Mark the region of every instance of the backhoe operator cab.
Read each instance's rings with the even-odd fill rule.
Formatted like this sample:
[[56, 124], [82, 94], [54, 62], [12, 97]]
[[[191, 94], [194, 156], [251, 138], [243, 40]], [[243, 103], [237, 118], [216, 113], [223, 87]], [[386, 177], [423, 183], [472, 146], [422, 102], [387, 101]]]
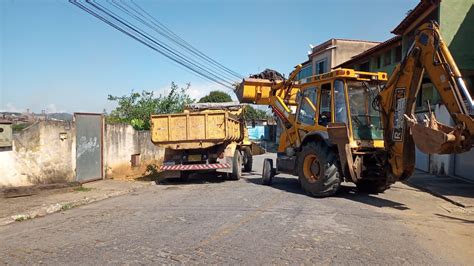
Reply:
[[[308, 83], [277, 81], [245, 79], [237, 90], [237, 95], [242, 102], [261, 104], [266, 103], [271, 106], [282, 127], [276, 165], [276, 169], [273, 169], [273, 162], [268, 158], [264, 163], [263, 183], [270, 184], [274, 174], [281, 172], [298, 176], [303, 189], [310, 195], [320, 197], [335, 194], [343, 180], [354, 182], [361, 188], [379, 191], [385, 190], [389, 184], [384, 173], [385, 156], [383, 140], [383, 131], [378, 108], [373, 106], [373, 101], [387, 80], [387, 73], [379, 73], [362, 72], [349, 69], [338, 69], [327, 73], [311, 77]], [[291, 113], [291, 106], [295, 107], [296, 111]]]

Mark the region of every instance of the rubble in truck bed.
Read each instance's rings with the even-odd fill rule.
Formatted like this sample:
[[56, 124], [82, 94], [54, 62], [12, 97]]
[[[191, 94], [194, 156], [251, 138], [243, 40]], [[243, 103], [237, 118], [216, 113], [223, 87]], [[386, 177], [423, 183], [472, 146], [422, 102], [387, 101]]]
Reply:
[[249, 78], [263, 79], [274, 80], [285, 80], [285, 78], [282, 74], [275, 70], [269, 69], [268, 68], [261, 72], [261, 73], [250, 75]]

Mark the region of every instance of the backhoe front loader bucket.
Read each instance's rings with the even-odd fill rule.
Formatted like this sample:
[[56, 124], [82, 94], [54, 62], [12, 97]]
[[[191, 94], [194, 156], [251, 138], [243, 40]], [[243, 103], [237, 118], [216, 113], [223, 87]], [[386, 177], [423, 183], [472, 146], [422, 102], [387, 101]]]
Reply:
[[425, 125], [418, 123], [416, 118], [412, 115], [411, 119], [409, 116], [405, 115], [406, 120], [411, 132], [414, 141], [418, 149], [423, 152], [429, 154], [444, 154], [459, 153], [465, 151], [461, 143], [466, 139], [461, 134], [463, 130], [458, 127], [454, 128], [443, 124], [437, 121], [433, 113], [431, 113], [430, 117], [426, 117]]

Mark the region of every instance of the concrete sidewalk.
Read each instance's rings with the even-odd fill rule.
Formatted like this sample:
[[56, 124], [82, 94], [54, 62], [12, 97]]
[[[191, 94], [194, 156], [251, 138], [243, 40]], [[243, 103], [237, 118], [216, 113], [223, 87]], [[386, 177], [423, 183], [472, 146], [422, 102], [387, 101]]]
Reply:
[[125, 181], [115, 180], [103, 180], [85, 184], [80, 187], [73, 188], [69, 190], [55, 191], [46, 192], [24, 197], [6, 198], [0, 198], [0, 226], [12, 223], [16, 221], [21, 221], [47, 215], [53, 213], [66, 210], [72, 208], [82, 205], [125, 194], [132, 192], [150, 185], [150, 182]]
[[404, 182], [406, 184], [419, 189], [446, 200], [458, 206], [465, 208], [474, 208], [474, 183], [469, 182], [461, 179], [445, 176], [437, 176], [426, 173], [417, 170], [414, 175]]

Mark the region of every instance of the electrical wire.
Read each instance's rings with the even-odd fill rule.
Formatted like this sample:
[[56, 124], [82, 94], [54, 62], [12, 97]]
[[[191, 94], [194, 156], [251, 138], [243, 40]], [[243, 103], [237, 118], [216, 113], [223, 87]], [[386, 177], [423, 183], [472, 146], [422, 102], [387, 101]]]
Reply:
[[204, 78], [223, 86], [227, 88], [233, 89], [234, 82], [223, 77], [214, 71], [210, 71], [208, 67], [186, 57], [181, 53], [164, 44], [157, 39], [143, 31], [119, 16], [99, 4], [86, 0], [86, 3], [90, 5], [92, 8], [88, 7], [76, 0], [70, 0], [68, 1], [90, 14], [112, 27], [152, 49], [158, 52], [179, 65], [184, 67], [190, 70], [194, 73]]
[[[210, 57], [203, 53], [176, 34], [165, 25], [152, 16], [145, 10], [142, 8], [132, 0], [129, 1], [150, 18], [152, 23], [157, 27], [163, 30], [176, 39], [176, 43], [189, 51], [210, 63], [211, 63], [218, 67], [237, 78], [240, 79], [244, 78], [242, 75], [226, 67]], [[136, 12], [141, 13], [129, 5], [125, 2], [122, 3], [127, 6]]]
[[207, 69], [203, 66], [196, 62], [186, 57], [180, 53], [159, 41], [145, 32], [137, 28], [132, 24], [124, 20], [116, 14], [108, 9], [97, 3], [90, 1], [86, 1], [97, 9], [111, 17], [118, 22], [132, 30], [134, 32], [144, 37], [151, 42], [175, 56], [196, 68], [197, 68], [201, 71], [203, 71], [208, 75], [212, 76], [216, 79], [228, 84], [232, 87], [232, 82], [224, 79], [212, 72]]
[[[167, 39], [176, 44], [182, 44], [178, 42], [170, 36], [167, 34], [149, 24], [148, 22], [143, 20], [144, 19], [140, 17], [126, 9], [125, 7], [113, 1], [109, 2], [115, 7], [119, 9], [123, 12], [134, 18], [150, 28]], [[227, 81], [231, 83], [233, 83], [235, 79], [235, 77], [231, 76], [227, 73], [224, 72], [223, 73], [221, 69], [213, 65], [207, 66], [205, 64], [201, 63], [195, 59], [190, 59], [192, 57], [188, 57], [188, 58], [196, 64], [200, 64], [198, 65], [203, 66], [208, 70], [214, 72], [221, 77]], [[176, 52], [184, 56], [183, 54], [175, 49], [171, 48], [169, 45], [165, 45], [170, 49], [172, 49]], [[157, 41], [156, 37], [154, 40]]]

